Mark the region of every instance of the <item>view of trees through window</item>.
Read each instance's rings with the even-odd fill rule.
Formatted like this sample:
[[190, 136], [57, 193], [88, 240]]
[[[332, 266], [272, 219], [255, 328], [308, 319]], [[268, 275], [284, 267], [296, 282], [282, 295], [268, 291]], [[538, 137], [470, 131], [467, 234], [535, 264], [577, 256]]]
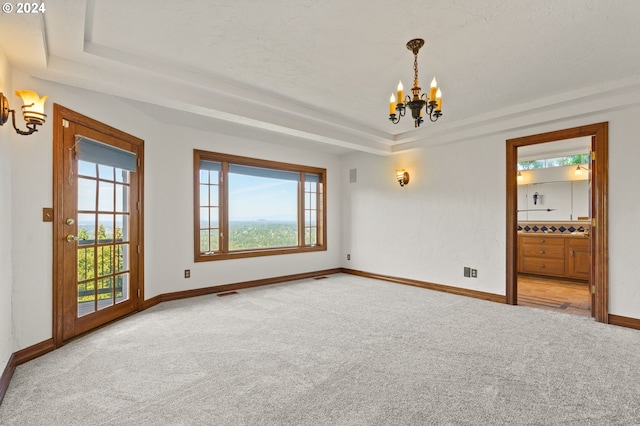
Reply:
[[585, 164], [589, 162], [589, 153], [582, 153], [582, 154], [544, 159], [540, 159], [528, 161], [522, 161], [518, 162], [518, 170], [526, 170], [573, 165]]

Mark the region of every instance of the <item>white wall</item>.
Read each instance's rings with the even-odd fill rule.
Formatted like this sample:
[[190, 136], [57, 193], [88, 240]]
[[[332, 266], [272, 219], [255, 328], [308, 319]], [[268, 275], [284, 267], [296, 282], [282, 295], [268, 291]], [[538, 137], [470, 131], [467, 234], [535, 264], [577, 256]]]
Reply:
[[[13, 87], [34, 89], [41, 95], [50, 95], [45, 109], [50, 119], [35, 135], [17, 138], [12, 155], [13, 224], [15, 229], [12, 248], [14, 283], [13, 290], [14, 352], [52, 337], [52, 224], [42, 222], [42, 207], [52, 207], [52, 143], [53, 121], [53, 103], [59, 104], [141, 138], [145, 141], [145, 297], [149, 298], [162, 293], [332, 268], [339, 266], [340, 242], [340, 207], [339, 158], [288, 147], [272, 145], [164, 124], [141, 113], [130, 105], [114, 97], [30, 78], [21, 72], [13, 70]], [[200, 263], [193, 263], [193, 179], [192, 168], [194, 148], [209, 150], [327, 168], [328, 204], [328, 251], [322, 252]], [[183, 269], [191, 269], [191, 279], [183, 279]]]
[[[343, 195], [344, 222], [343, 265], [349, 268], [500, 294], [505, 294], [506, 287], [505, 270], [505, 211], [506, 193], [505, 172], [506, 140], [514, 138], [605, 121], [609, 121], [609, 221], [610, 313], [640, 319], [640, 198], [633, 189], [638, 179], [634, 163], [640, 155], [637, 137], [640, 132], [640, 107], [635, 106], [553, 122], [552, 124], [532, 125], [516, 130], [500, 130], [505, 126], [498, 122], [483, 130], [483, 137], [469, 137], [457, 143], [438, 145], [438, 140], [424, 141], [424, 146], [394, 156], [382, 157], [359, 153], [343, 157], [342, 179], [345, 183]], [[401, 188], [395, 180], [395, 168], [405, 168], [412, 176], [408, 186]], [[478, 279], [463, 278], [463, 266], [478, 268]], [[358, 172], [358, 183], [349, 185], [349, 170], [355, 168]], [[554, 111], [555, 118], [573, 115], [571, 110]], [[351, 254], [351, 261], [346, 261], [346, 252]]]
[[[357, 168], [358, 183], [345, 185], [343, 205], [345, 216], [344, 231], [346, 252], [351, 253], [351, 261], [343, 261], [344, 267], [383, 274], [497, 293], [504, 293], [504, 259], [505, 255], [504, 218], [505, 203], [504, 190], [504, 142], [476, 141], [478, 143], [460, 143], [416, 149], [399, 155], [382, 157], [365, 154], [352, 154], [344, 158], [343, 178], [347, 183], [350, 169]], [[398, 168], [403, 168], [410, 173], [410, 183], [402, 189], [397, 182], [394, 171]], [[463, 277], [463, 266], [477, 267], [479, 276], [473, 280]], [[501, 163], [501, 167], [491, 166], [497, 162]]]
[[[9, 121], [4, 126], [0, 127], [0, 374], [4, 369], [13, 351], [12, 344], [12, 306], [11, 301], [12, 271], [11, 232], [12, 228], [11, 199], [11, 132], [14, 132]], [[0, 49], [0, 91], [11, 101], [13, 96], [10, 78], [10, 69], [3, 52]]]

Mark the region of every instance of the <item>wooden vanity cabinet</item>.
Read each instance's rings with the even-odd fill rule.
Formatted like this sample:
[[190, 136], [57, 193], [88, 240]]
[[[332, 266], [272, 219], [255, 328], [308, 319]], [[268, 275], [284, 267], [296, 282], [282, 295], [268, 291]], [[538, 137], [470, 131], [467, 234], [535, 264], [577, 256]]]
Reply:
[[520, 239], [520, 257], [519, 261], [521, 264], [520, 272], [543, 275], [558, 276], [564, 277], [565, 273], [565, 255], [564, 238], [537, 236], [522, 236]]
[[571, 278], [589, 280], [591, 266], [589, 240], [588, 238], [566, 238], [567, 254], [567, 277]]
[[558, 235], [520, 235], [518, 239], [519, 245], [518, 272], [523, 273], [584, 280], [588, 280], [590, 271], [589, 238]]

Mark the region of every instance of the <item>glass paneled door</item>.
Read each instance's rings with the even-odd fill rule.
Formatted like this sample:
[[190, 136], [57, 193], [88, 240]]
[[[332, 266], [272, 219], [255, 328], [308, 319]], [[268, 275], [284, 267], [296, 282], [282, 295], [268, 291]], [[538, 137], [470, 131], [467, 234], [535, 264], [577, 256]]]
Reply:
[[129, 223], [130, 213], [130, 171], [111, 166], [78, 159], [77, 172], [78, 191], [77, 218], [77, 316], [81, 317], [128, 300], [130, 293], [130, 227]]
[[140, 309], [141, 273], [141, 167], [142, 141], [129, 136], [114, 135], [114, 129], [85, 125], [66, 120], [63, 135], [63, 146], [58, 148], [62, 167], [58, 174], [61, 179], [58, 200], [62, 214], [57, 217], [57, 237], [60, 250], [56, 257], [62, 262], [56, 275], [62, 281], [58, 289], [60, 301], [58, 313], [62, 316], [55, 321], [61, 340], [65, 340]]

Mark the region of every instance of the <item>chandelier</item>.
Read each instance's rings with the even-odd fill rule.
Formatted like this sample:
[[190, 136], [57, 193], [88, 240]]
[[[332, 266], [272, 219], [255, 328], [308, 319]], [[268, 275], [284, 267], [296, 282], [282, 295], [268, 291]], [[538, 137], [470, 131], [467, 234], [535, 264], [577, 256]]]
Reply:
[[420, 94], [421, 88], [419, 87], [417, 58], [419, 50], [424, 44], [424, 39], [412, 39], [406, 45], [407, 49], [413, 52], [414, 56], [414, 83], [411, 90], [413, 97], [406, 96], [405, 100], [402, 82], [399, 82], [397, 90], [397, 99], [398, 103], [396, 105], [396, 97], [392, 94], [390, 98], [390, 113], [389, 120], [396, 124], [399, 122], [401, 117], [405, 116], [407, 106], [411, 110], [411, 114], [416, 128], [423, 122], [423, 107], [425, 112], [429, 117], [430, 121], [435, 122], [442, 114], [442, 96], [440, 88], [437, 87], [437, 83], [434, 76], [430, 86], [429, 97], [426, 93]]

